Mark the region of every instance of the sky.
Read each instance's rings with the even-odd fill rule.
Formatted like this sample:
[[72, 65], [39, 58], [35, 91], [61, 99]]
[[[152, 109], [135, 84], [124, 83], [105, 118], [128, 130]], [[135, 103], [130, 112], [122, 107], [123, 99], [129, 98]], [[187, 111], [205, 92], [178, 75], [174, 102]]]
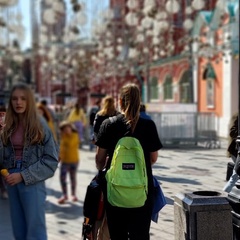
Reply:
[[[25, 39], [23, 43], [22, 42], [23, 49], [26, 49], [31, 47], [31, 24], [30, 5], [30, 1], [35, 1], [33, 0], [19, 0], [19, 4], [18, 7], [21, 12], [23, 16], [23, 24], [25, 28]], [[87, 9], [86, 13], [88, 16], [89, 21], [88, 26], [85, 27], [85, 28], [87, 32], [89, 28], [90, 29], [91, 22], [96, 16], [96, 12], [101, 11], [103, 10], [101, 9], [106, 9], [108, 6], [109, 0], [81, 0], [78, 2], [84, 2], [86, 5], [86, 9]], [[67, 4], [68, 10], [69, 12], [70, 6], [70, 0], [64, 0]], [[38, 2], [41, 0], [34, 0]]]

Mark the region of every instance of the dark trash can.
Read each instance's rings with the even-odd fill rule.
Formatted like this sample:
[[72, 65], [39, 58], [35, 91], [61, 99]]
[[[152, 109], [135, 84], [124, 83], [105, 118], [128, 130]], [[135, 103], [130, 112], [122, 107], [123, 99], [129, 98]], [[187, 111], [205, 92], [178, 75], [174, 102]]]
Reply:
[[[240, 189], [236, 187], [233, 187], [231, 191], [228, 195], [228, 198], [227, 198], [232, 208], [232, 215], [233, 233], [233, 240], [240, 240]], [[237, 181], [236, 185], [239, 185]]]
[[197, 191], [190, 193], [181, 193], [175, 196], [174, 205], [174, 214], [175, 236], [175, 240], [232, 240], [232, 222], [231, 207], [226, 197], [223, 197], [221, 193], [213, 191]]

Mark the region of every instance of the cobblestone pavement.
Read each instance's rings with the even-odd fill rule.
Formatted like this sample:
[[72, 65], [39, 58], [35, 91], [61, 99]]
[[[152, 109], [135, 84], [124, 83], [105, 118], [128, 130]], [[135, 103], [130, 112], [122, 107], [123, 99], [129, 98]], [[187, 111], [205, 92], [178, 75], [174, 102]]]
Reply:
[[[174, 197], [179, 193], [184, 193], [196, 191], [217, 191], [222, 193], [222, 189], [225, 183], [227, 162], [230, 160], [226, 158], [226, 150], [227, 144], [226, 140], [222, 140], [221, 149], [208, 149], [198, 146], [184, 146], [173, 148], [165, 148], [159, 151], [159, 157], [158, 161], [153, 168], [153, 172], [159, 181], [167, 199], [167, 205], [160, 211], [158, 223], [152, 222], [151, 229], [151, 240], [174, 240], [174, 210], [173, 212]], [[81, 235], [83, 218], [82, 209], [86, 188], [90, 181], [96, 173], [95, 164], [94, 160], [95, 156], [94, 152], [91, 152], [86, 148], [80, 150], [80, 154], [81, 162], [78, 171], [78, 193], [79, 201], [74, 203], [70, 201], [64, 205], [60, 205], [56, 202], [61, 195], [59, 180], [59, 172], [58, 169], [54, 177], [46, 181], [47, 193], [46, 216], [49, 240], [57, 240], [61, 239], [70, 240], [77, 240], [81, 239]], [[13, 240], [8, 208], [8, 200], [0, 199], [0, 240]]]

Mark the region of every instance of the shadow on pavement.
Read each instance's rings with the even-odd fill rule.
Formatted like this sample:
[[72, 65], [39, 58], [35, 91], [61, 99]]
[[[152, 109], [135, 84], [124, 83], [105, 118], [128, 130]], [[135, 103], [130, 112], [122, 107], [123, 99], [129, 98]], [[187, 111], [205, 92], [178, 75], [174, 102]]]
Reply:
[[51, 201], [48, 198], [46, 201], [46, 213], [53, 214], [58, 218], [61, 219], [69, 220], [73, 219], [77, 219], [80, 217], [78, 216], [83, 216], [83, 209], [82, 207], [83, 203], [78, 200], [77, 202], [71, 202], [71, 199], [68, 200], [65, 204], [61, 204], [61, 205], [57, 203], [57, 199], [61, 197], [62, 194], [61, 191], [57, 191], [54, 189], [47, 188], [47, 196], [51, 197], [52, 196], [56, 199], [56, 203]]
[[188, 184], [197, 185], [201, 185], [201, 183], [197, 181], [193, 180], [189, 180], [188, 178], [179, 178], [179, 177], [177, 178], [171, 177], [155, 176], [158, 181], [160, 182], [164, 181], [165, 182], [169, 182], [173, 183], [175, 182], [179, 184]]
[[[51, 213], [55, 215], [56, 217], [56, 218], [64, 220], [63, 222], [67, 222], [69, 220], [77, 219], [81, 216], [83, 216], [83, 211], [82, 207], [78, 204], [70, 202], [71, 201], [66, 202], [66, 204], [60, 205], [57, 202], [56, 204], [47, 200], [46, 203], [46, 213]], [[58, 223], [60, 223], [59, 221]]]

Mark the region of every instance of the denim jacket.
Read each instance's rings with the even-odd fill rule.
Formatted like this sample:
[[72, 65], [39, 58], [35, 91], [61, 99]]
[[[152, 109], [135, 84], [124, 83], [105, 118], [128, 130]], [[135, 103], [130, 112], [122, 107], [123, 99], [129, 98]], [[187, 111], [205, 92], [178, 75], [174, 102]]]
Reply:
[[[53, 176], [58, 165], [58, 159], [59, 149], [49, 128], [47, 125], [46, 121], [41, 118], [41, 122], [43, 126], [45, 134], [43, 141], [44, 142], [40, 144], [28, 145], [24, 146], [22, 160], [22, 167], [20, 172], [24, 181], [25, 185], [31, 185], [47, 179]], [[0, 168], [4, 168], [7, 169], [15, 167], [15, 155], [13, 147], [10, 141], [7, 146], [3, 146], [1, 139], [0, 142]]]

